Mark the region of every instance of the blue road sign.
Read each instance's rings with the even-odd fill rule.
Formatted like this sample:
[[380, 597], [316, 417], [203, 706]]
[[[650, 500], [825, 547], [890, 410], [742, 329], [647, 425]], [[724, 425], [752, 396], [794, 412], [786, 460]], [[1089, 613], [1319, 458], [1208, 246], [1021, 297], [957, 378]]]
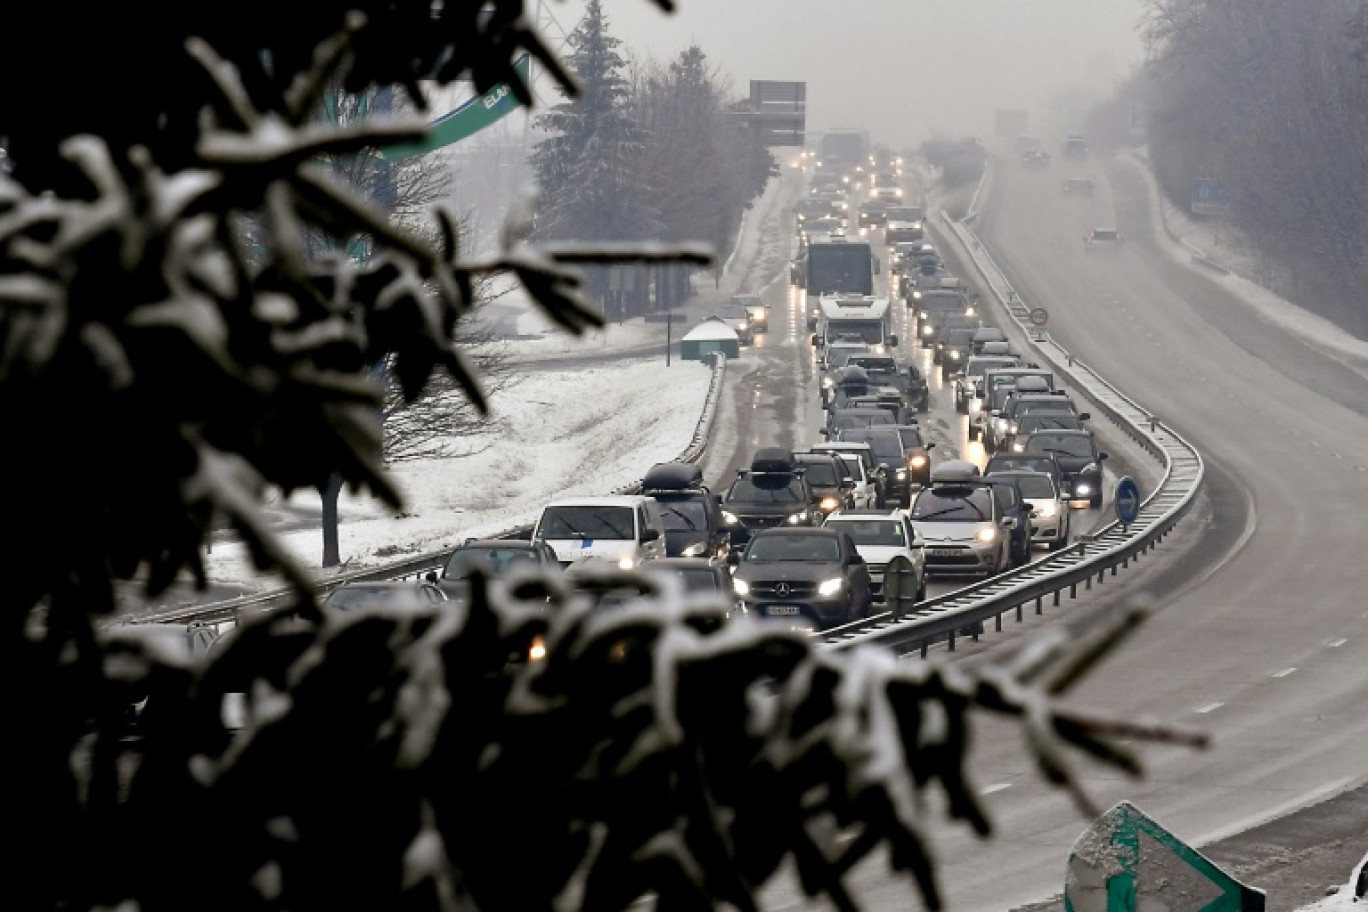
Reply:
[[1129, 476], [1124, 476], [1118, 481], [1115, 491], [1114, 499], [1117, 518], [1123, 525], [1127, 526], [1133, 523], [1137, 517], [1140, 508], [1141, 498], [1137, 483]]
[[1225, 213], [1228, 209], [1228, 195], [1226, 186], [1223, 181], [1207, 178], [1195, 178], [1192, 184], [1191, 192], [1190, 211], [1196, 215], [1217, 215]]

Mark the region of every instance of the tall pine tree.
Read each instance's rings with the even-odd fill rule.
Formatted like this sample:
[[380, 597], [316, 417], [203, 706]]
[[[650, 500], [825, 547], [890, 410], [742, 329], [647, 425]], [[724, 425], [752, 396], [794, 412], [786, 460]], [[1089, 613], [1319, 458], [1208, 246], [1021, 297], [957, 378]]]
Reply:
[[[568, 39], [567, 67], [580, 82], [581, 97], [564, 101], [538, 118], [536, 125], [551, 135], [535, 147], [531, 159], [541, 192], [535, 236], [543, 240], [611, 241], [648, 239], [659, 236], [659, 223], [643, 173], [644, 131], [632, 116], [630, 87], [622, 73], [625, 63], [617, 49], [621, 42], [610, 35], [600, 0], [589, 0], [584, 17]], [[610, 284], [607, 271], [586, 269], [586, 294], [605, 301]]]

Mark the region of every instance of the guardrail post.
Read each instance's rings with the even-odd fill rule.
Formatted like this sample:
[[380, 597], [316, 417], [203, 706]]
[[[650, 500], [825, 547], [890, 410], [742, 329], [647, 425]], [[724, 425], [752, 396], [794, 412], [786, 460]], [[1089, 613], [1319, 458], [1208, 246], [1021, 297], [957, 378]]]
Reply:
[[[1002, 632], [1002, 622], [1001, 617], [1003, 616], [999, 613], [994, 617], [995, 623], [995, 632]], [[1018, 611], [1020, 610], [1019, 604], [1017, 607]]]
[[951, 630], [947, 636], [947, 651], [952, 652], [956, 652], [955, 641], [955, 631]]
[[1061, 600], [1060, 591], [1062, 590], [1055, 590], [1053, 594], [1053, 606], [1057, 608], [1060, 604], [1060, 598]]
[[1075, 599], [1077, 596], [1077, 584], [1073, 582], [1070, 586], [1070, 595], [1071, 599]]
[[1043, 596], [1037, 596], [1035, 600], [1035, 612], [1038, 616], [1043, 614]]
[[1157, 416], [1151, 415], [1148, 418], [1151, 433], [1157, 432], [1160, 420]]

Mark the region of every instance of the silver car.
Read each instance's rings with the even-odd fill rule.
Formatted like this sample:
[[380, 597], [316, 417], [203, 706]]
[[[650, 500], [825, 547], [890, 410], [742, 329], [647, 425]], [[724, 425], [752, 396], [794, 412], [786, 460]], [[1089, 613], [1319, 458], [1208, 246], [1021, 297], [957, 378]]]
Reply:
[[975, 480], [979, 470], [971, 463], [955, 460], [937, 467], [933, 472], [931, 486], [918, 492], [910, 511], [911, 523], [925, 540], [925, 566], [930, 575], [995, 575], [1010, 566], [1010, 530], [1013, 520], [1000, 514], [990, 486]]

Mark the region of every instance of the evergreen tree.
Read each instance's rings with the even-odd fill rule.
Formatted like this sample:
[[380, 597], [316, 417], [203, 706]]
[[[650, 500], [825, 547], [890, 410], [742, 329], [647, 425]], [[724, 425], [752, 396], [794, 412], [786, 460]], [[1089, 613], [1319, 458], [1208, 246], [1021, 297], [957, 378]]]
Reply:
[[[567, 68], [576, 76], [582, 90], [579, 99], [565, 101], [538, 118], [537, 125], [552, 134], [533, 151], [532, 162], [541, 190], [536, 237], [546, 240], [638, 240], [658, 236], [659, 226], [642, 173], [645, 132], [632, 116], [630, 87], [623, 73], [625, 63], [618, 51], [620, 40], [610, 35], [600, 0], [590, 0], [583, 19], [568, 39]], [[602, 300], [608, 289], [608, 276], [604, 270], [590, 270], [586, 277], [588, 295]]]

